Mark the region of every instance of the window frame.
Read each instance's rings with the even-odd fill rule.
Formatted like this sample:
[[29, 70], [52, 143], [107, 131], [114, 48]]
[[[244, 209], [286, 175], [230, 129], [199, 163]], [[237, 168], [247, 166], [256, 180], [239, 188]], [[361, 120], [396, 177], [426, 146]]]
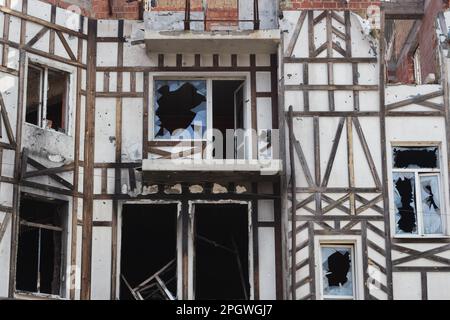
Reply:
[[[252, 128], [252, 112], [251, 107], [253, 98], [251, 94], [251, 76], [250, 72], [214, 72], [207, 76], [201, 72], [156, 72], [150, 74], [149, 79], [148, 116], [148, 142], [161, 142], [162, 144], [173, 141], [178, 142], [207, 143], [206, 154], [206, 159], [212, 159], [212, 154], [211, 143], [213, 140], [213, 98], [212, 85], [213, 81], [235, 80], [244, 82], [244, 99], [245, 103], [244, 110], [244, 124], [246, 129]], [[155, 83], [159, 80], [187, 80], [203, 80], [207, 82], [207, 121], [206, 125], [207, 131], [207, 139], [193, 139], [189, 140], [165, 139], [155, 139], [155, 101], [156, 97], [155, 93], [156, 87]], [[246, 159], [252, 159], [254, 153], [253, 148], [254, 144], [258, 145], [258, 141], [248, 138], [247, 141], [248, 145], [246, 149]]]
[[[70, 116], [71, 107], [73, 79], [73, 70], [70, 70], [59, 64], [45, 61], [30, 56], [27, 60], [26, 84], [24, 88], [28, 89], [28, 69], [32, 68], [40, 70], [40, 92], [37, 125], [26, 121], [27, 95], [27, 90], [25, 93], [24, 114], [25, 112], [24, 121], [26, 124], [46, 130], [70, 136], [71, 134], [71, 114]], [[64, 121], [63, 132], [47, 128], [47, 111], [48, 71], [50, 70], [66, 74], [66, 87], [62, 113], [63, 113]]]
[[[355, 244], [342, 242], [344, 243], [335, 242], [337, 243], [329, 242], [320, 242], [319, 245], [319, 269], [320, 289], [320, 293], [322, 300], [352, 301], [357, 299], [357, 274], [355, 260], [356, 251]], [[351, 263], [352, 281], [352, 289], [353, 293], [352, 296], [332, 296], [324, 294], [324, 285], [323, 280], [324, 276], [324, 272], [322, 264], [323, 257], [322, 252], [322, 248], [346, 248], [350, 249], [351, 254], [351, 258], [350, 265]]]
[[[14, 280], [14, 294], [18, 297], [24, 296], [25, 297], [39, 297], [49, 299], [64, 299], [68, 295], [67, 288], [69, 274], [67, 268], [69, 266], [70, 250], [68, 242], [70, 238], [70, 220], [69, 215], [70, 205], [69, 201], [57, 198], [49, 198], [27, 193], [22, 193], [20, 196], [21, 199], [26, 199], [35, 201], [51, 203], [59, 207], [62, 211], [62, 218], [60, 227], [48, 224], [42, 224], [31, 222], [21, 218], [21, 212], [19, 212], [19, 228], [23, 225], [29, 227], [38, 229], [40, 234], [42, 229], [56, 232], [60, 232], [61, 241], [60, 266], [60, 273], [59, 294], [51, 294], [39, 292], [27, 291], [17, 289], [17, 284]], [[19, 235], [17, 235], [16, 249], [18, 249]], [[36, 271], [39, 271], [39, 264], [38, 267]], [[17, 267], [17, 261], [16, 262], [16, 269]]]
[[[440, 143], [426, 143], [418, 142], [416, 143], [396, 143], [391, 145], [391, 156], [390, 160], [391, 172], [391, 178], [389, 182], [392, 187], [391, 195], [392, 197], [391, 202], [393, 210], [393, 230], [394, 238], [404, 239], [413, 238], [448, 238], [448, 233], [447, 220], [445, 214], [447, 203], [445, 197], [445, 192], [443, 172], [446, 169], [443, 167], [442, 152], [442, 147]], [[394, 174], [397, 173], [409, 173], [414, 175], [415, 183], [414, 181], [415, 193], [414, 200], [416, 204], [417, 229], [417, 233], [398, 233], [396, 220], [397, 210], [394, 200], [395, 196]], [[442, 233], [436, 234], [425, 234], [424, 225], [424, 219], [422, 207], [421, 182], [420, 177], [437, 176], [438, 178], [439, 194], [441, 217]], [[438, 150], [437, 168], [411, 168], [403, 169], [394, 167], [394, 148], [437, 148]]]

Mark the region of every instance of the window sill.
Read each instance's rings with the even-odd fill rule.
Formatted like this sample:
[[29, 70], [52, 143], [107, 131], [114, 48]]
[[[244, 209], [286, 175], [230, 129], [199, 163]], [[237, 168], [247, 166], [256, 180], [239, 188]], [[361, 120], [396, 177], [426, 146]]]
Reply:
[[437, 235], [433, 236], [394, 236], [393, 239], [394, 242], [402, 243], [413, 242], [420, 242], [424, 243], [433, 242], [450, 242], [450, 236], [446, 235], [438, 236], [440, 235]]
[[15, 300], [16, 299], [29, 300], [68, 300], [65, 298], [63, 298], [59, 296], [55, 295], [40, 293], [36, 293], [21, 291], [16, 291], [14, 295]]
[[72, 136], [66, 133], [54, 130], [53, 129], [43, 128], [37, 125], [26, 122], [25, 123], [25, 124], [36, 129], [39, 129], [45, 132], [47, 132], [59, 134], [66, 137], [72, 138]]

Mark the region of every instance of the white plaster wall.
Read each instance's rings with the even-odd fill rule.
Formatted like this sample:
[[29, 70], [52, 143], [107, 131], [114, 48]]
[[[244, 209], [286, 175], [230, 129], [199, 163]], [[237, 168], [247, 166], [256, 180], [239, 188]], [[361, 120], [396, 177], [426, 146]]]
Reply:
[[394, 300], [422, 300], [421, 287], [421, 278], [420, 273], [393, 272], [393, 276]]
[[93, 227], [92, 259], [91, 292], [91, 299], [96, 300], [110, 300], [111, 266], [111, 228], [107, 227]]

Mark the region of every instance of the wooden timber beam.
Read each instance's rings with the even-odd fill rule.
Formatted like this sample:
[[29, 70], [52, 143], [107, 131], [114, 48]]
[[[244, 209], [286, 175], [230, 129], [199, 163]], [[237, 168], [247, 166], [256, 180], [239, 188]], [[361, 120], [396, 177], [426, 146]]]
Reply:
[[386, 19], [391, 19], [412, 20], [423, 19], [425, 12], [425, 0], [390, 0], [392, 1], [382, 3], [382, 9], [384, 10]]

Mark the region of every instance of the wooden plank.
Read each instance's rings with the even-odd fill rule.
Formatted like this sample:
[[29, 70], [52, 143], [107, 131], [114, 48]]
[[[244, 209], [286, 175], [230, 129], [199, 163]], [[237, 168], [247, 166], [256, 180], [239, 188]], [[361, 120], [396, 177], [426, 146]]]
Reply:
[[297, 42], [301, 31], [307, 16], [307, 12], [306, 10], [302, 12], [301, 13], [297, 22], [291, 38], [287, 48], [285, 52], [285, 56], [287, 57], [291, 57], [293, 53], [293, 51]]
[[143, 155], [143, 159], [148, 159], [148, 143], [147, 143], [149, 139], [149, 107], [150, 91], [149, 93], [150, 87], [149, 89], [150, 83], [149, 76], [148, 72], [144, 72], [144, 86], [143, 91], [144, 89], [143, 104], [143, 149], [142, 151]]
[[[73, 184], [62, 178], [55, 173], [52, 172], [55, 171], [59, 171], [56, 169], [52, 170], [44, 166], [35, 160], [29, 157], [28, 157], [27, 161], [29, 162], [27, 163], [34, 167], [38, 170], [40, 171], [45, 169], [44, 173], [57, 182], [70, 190], [74, 190], [73, 185]], [[41, 174], [35, 173], [39, 175]]]
[[353, 122], [362, 147], [364, 152], [365, 157], [369, 165], [370, 170], [375, 183], [376, 187], [381, 189], [382, 188], [381, 181], [378, 174], [372, 155], [363, 131], [359, 120], [356, 116], [355, 118], [352, 118]]
[[8, 113], [4, 102], [2, 93], [0, 91], [0, 114], [1, 112], [0, 123], [2, 119], [5, 127], [8, 139], [10, 144], [14, 146], [16, 143], [14, 136], [13, 130], [10, 123]]
[[[88, 19], [88, 36], [87, 59], [87, 90], [85, 119], [84, 168], [84, 173], [85, 177], [94, 177], [94, 151], [95, 135], [95, 103], [96, 81], [96, 66], [97, 46], [96, 42], [97, 26], [97, 20]], [[91, 272], [92, 242], [93, 201], [93, 178], [86, 178], [83, 182], [84, 199], [83, 200], [83, 223], [82, 246], [81, 277], [81, 289], [80, 298], [83, 300], [89, 300], [91, 295]]]
[[59, 31], [56, 31], [56, 33], [58, 36], [66, 51], [69, 56], [73, 61], [77, 61], [77, 59], [74, 54], [63, 34]]
[[393, 0], [395, 1], [383, 2], [381, 3], [383, 11], [385, 11], [386, 19], [408, 20], [412, 20], [421, 19], [425, 13], [424, 0], [401, 0], [403, 1]]
[[339, 122], [337, 130], [334, 138], [333, 143], [330, 154], [323, 180], [321, 184], [322, 187], [325, 188], [328, 186], [329, 181], [336, 156], [338, 147], [340, 142], [345, 122], [345, 118], [341, 118]]
[[[295, 167], [294, 144], [295, 138], [293, 128], [294, 128], [293, 117], [293, 107], [290, 105], [289, 110], [288, 126], [289, 132], [289, 152], [290, 158], [291, 180], [291, 206], [292, 210], [291, 215], [291, 255], [290, 259], [292, 268], [296, 263], [296, 253], [297, 249], [296, 232], [292, 232], [296, 229], [296, 223], [295, 219], [297, 207], [296, 186], [296, 172]], [[296, 272], [291, 272], [291, 292], [292, 300], [296, 300], [296, 291], [294, 287], [293, 287], [296, 282]], [[312, 183], [312, 177], [311, 180]]]
[[428, 94], [420, 95], [410, 98], [394, 103], [392, 103], [388, 105], [386, 105], [386, 111], [389, 111], [413, 104], [417, 104], [431, 99], [439, 97], [444, 95], [444, 91], [440, 90]]
[[47, 27], [43, 27], [26, 45], [27, 47], [31, 47], [41, 39], [49, 29]]

